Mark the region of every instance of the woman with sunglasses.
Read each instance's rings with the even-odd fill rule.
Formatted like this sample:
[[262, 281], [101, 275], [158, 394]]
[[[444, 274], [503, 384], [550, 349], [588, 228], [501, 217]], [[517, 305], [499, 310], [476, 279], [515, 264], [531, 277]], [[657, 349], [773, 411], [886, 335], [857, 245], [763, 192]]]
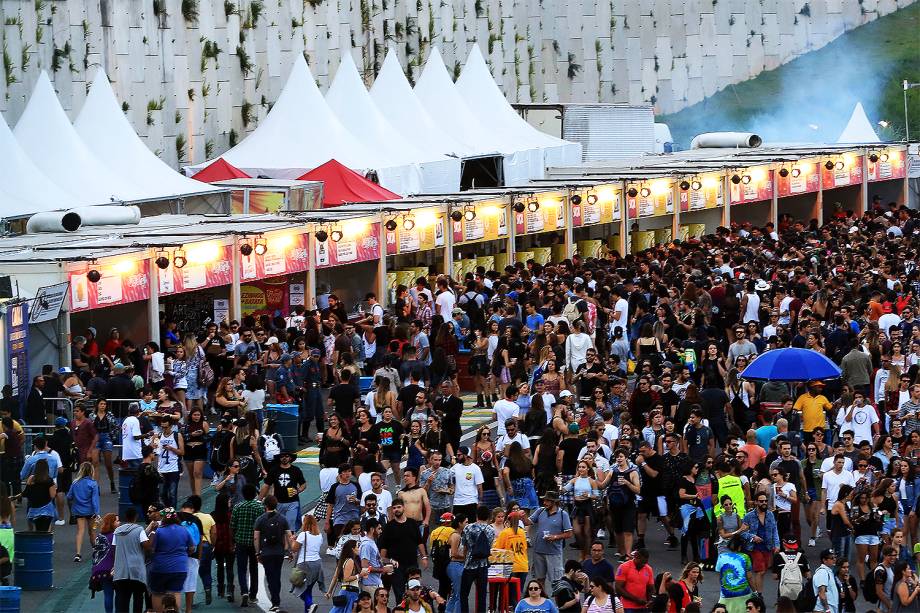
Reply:
[[790, 533], [792, 526], [792, 512], [797, 501], [797, 492], [794, 484], [788, 481], [788, 474], [780, 468], [770, 468], [770, 476], [773, 481], [772, 493], [773, 509], [777, 524], [777, 529], [779, 534], [784, 535]]
[[622, 602], [614, 594], [613, 587], [602, 578], [598, 576], [590, 578], [588, 589], [588, 594], [584, 601], [582, 608], [582, 613], [624, 613], [624, 608]]
[[237, 460], [232, 460], [228, 464], [224, 471], [223, 476], [214, 486], [215, 490], [226, 494], [229, 498], [231, 507], [235, 506], [243, 501], [242, 491], [245, 484], [247, 482], [245, 477], [241, 472], [241, 463]]
[[821, 506], [818, 494], [822, 482], [823, 474], [821, 469], [822, 461], [818, 456], [816, 444], [813, 442], [806, 445], [806, 457], [801, 460], [802, 470], [804, 475], [807, 498], [805, 504], [805, 519], [810, 530], [809, 535], [809, 546], [814, 548], [818, 531], [820, 530], [819, 519]]
[[515, 608], [515, 613], [558, 613], [558, 609], [555, 603], [550, 599], [544, 597], [544, 593], [540, 583], [532, 579], [526, 584], [526, 597], [518, 602]]
[[582, 460], [577, 462], [575, 474], [563, 487], [563, 492], [571, 495], [574, 503], [574, 511], [572, 519], [575, 538], [582, 552], [582, 559], [586, 559], [589, 555], [593, 532], [592, 526], [595, 522], [593, 501], [599, 496], [600, 486], [591, 473], [591, 467], [586, 461]]
[[384, 587], [379, 587], [374, 591], [373, 602], [371, 609], [372, 613], [392, 613], [392, 609], [388, 607], [389, 591]]
[[472, 447], [474, 463], [479, 464], [482, 456], [485, 452], [489, 452], [491, 460], [497, 468], [497, 455], [495, 451], [495, 445], [492, 439], [491, 429], [487, 426], [481, 426], [477, 432], [476, 440]]

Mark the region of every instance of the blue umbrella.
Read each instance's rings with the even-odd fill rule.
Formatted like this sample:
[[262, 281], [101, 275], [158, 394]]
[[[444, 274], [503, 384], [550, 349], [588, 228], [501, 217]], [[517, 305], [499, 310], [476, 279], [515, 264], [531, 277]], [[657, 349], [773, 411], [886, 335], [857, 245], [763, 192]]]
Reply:
[[740, 374], [741, 378], [749, 380], [784, 381], [788, 382], [833, 379], [841, 377], [841, 369], [832, 361], [824, 355], [810, 349], [794, 348], [783, 348], [765, 352], [752, 361]]

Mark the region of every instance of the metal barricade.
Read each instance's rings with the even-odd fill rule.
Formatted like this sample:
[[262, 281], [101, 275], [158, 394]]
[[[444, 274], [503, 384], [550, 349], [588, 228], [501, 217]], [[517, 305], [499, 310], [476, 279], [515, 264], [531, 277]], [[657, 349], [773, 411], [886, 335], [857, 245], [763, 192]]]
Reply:
[[62, 397], [44, 397], [43, 404], [49, 424], [51, 426], [56, 418], [61, 416], [66, 417], [69, 421], [73, 419], [73, 410], [75, 403], [72, 398]]
[[42, 435], [49, 439], [55, 428], [55, 426], [49, 425], [24, 425], [23, 428], [24, 435], [23, 448], [23, 456], [30, 456], [33, 450], [33, 441], [35, 437]]

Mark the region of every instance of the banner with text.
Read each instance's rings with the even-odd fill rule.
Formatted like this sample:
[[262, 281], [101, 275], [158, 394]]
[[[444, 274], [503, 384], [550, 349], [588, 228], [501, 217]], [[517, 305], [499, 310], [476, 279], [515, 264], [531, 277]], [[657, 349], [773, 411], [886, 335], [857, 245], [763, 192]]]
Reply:
[[700, 189], [696, 190], [679, 191], [680, 208], [681, 212], [687, 212], [705, 210], [723, 206], [724, 200], [724, 193], [722, 177], [717, 175], [705, 175], [699, 179], [701, 183]]
[[652, 193], [647, 198], [639, 194], [635, 197], [631, 197], [627, 194], [626, 199], [629, 218], [631, 219], [662, 216], [673, 214], [674, 210], [674, 205], [673, 190], [669, 188], [656, 193]]
[[843, 164], [843, 168], [837, 168], [836, 165], [829, 170], [823, 165], [821, 166], [822, 174], [822, 183], [823, 189], [829, 189], [853, 185], [860, 185], [863, 179], [862, 174], [862, 167], [863, 161], [862, 156], [854, 157], [850, 160], [842, 159]]
[[434, 249], [445, 245], [446, 217], [442, 212], [431, 217], [422, 212], [416, 216], [416, 226], [411, 230], [405, 230], [400, 222], [394, 231], [385, 230], [386, 244], [386, 255], [405, 254]]
[[13, 388], [13, 395], [18, 401], [21, 416], [30, 389], [29, 366], [29, 316], [28, 303], [24, 302], [9, 307], [6, 314], [6, 329], [7, 383]]
[[186, 248], [188, 262], [182, 269], [171, 265], [168, 269], [159, 272], [159, 295], [170, 295], [232, 284], [232, 245], [211, 244], [192, 245]]
[[517, 236], [557, 230], [564, 228], [565, 224], [565, 205], [557, 199], [541, 200], [540, 207], [535, 211], [526, 210], [521, 213], [514, 212], [515, 222], [515, 232]]
[[288, 279], [276, 278], [246, 283], [241, 285], [241, 307], [243, 315], [257, 315], [268, 314], [273, 316], [277, 310], [286, 315], [290, 310], [288, 287]]
[[896, 179], [903, 179], [906, 175], [907, 164], [905, 163], [906, 157], [906, 152], [902, 150], [881, 151], [879, 160], [874, 163], [870, 160], [868, 164], [868, 181], [876, 181]]
[[306, 271], [309, 265], [309, 257], [308, 238], [306, 234], [284, 235], [276, 237], [268, 236], [266, 242], [267, 252], [260, 256], [254, 253], [248, 256], [240, 256], [240, 281], [247, 281]]
[[[148, 267], [148, 259], [134, 261], [126, 260], [115, 265], [85, 266], [69, 272], [71, 305], [70, 312], [76, 312], [129, 303], [148, 299], [150, 294]], [[90, 282], [86, 276], [88, 271], [94, 268], [102, 275], [97, 283]]]
[[346, 232], [341, 241], [335, 242], [328, 238], [324, 243], [313, 239], [316, 268], [321, 268], [362, 262], [379, 259], [380, 255], [380, 242], [379, 238], [380, 228], [379, 222], [365, 224], [358, 230]]
[[[785, 177], [778, 175], [777, 180], [777, 185], [778, 197], [786, 197], [799, 194], [810, 193], [818, 191], [820, 184], [819, 163], [800, 162], [790, 170], [789, 174]], [[795, 172], [799, 171], [797, 177]]]
[[618, 190], [608, 194], [598, 193], [598, 199], [593, 204], [589, 203], [586, 195], [582, 195], [582, 200], [580, 204], [571, 206], [573, 227], [578, 227], [603, 224], [618, 221], [621, 217], [622, 192]]
[[476, 206], [477, 215], [472, 221], [464, 219], [458, 222], [450, 221], [452, 230], [453, 244], [456, 245], [501, 239], [508, 236], [508, 210], [504, 202]]
[[730, 201], [732, 205], [742, 204], [768, 200], [772, 200], [773, 194], [773, 170], [765, 171], [761, 169], [749, 169], [752, 180], [748, 183], [743, 183], [735, 184], [729, 181], [730, 193]]

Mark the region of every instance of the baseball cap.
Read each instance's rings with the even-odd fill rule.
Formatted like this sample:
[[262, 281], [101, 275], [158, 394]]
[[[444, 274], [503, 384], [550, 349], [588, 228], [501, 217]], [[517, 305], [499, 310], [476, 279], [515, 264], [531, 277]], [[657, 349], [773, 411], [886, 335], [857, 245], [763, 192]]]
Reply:
[[271, 337], [267, 339], [266, 343], [269, 344], [278, 344], [279, 340], [277, 336], [271, 336]]
[[831, 557], [836, 557], [836, 553], [834, 549], [825, 549], [821, 552], [820, 557], [822, 560], [827, 559]]
[[452, 522], [454, 518], [453, 514], [449, 512], [444, 512], [440, 517], [440, 522]]
[[412, 579], [408, 581], [407, 586], [408, 589], [412, 589], [421, 588], [421, 584], [419, 580], [415, 579]]
[[797, 550], [798, 548], [798, 543], [796, 539], [793, 535], [787, 535], [783, 540], [783, 545], [786, 549]]
[[561, 398], [569, 397], [573, 395], [572, 392], [566, 389], [567, 390], [562, 390], [559, 395], [560, 399]]
[[63, 417], [59, 417], [55, 419], [55, 424], [58, 428], [59, 427], [67, 426], [69, 422], [68, 422], [67, 418]]

